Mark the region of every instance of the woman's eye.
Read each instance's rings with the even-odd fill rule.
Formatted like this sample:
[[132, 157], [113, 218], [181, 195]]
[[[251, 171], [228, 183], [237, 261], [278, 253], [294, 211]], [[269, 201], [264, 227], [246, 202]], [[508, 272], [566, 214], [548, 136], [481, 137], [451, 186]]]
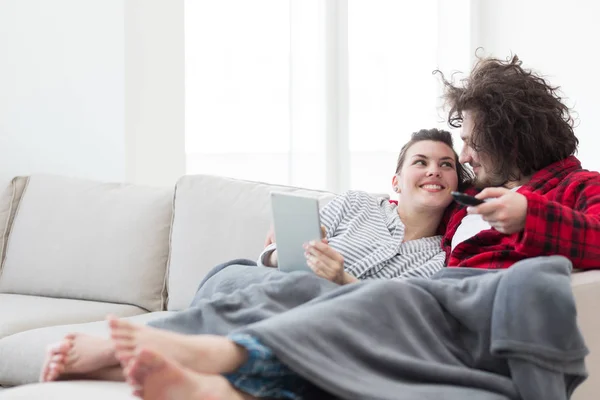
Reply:
[[426, 165], [425, 161], [423, 160], [417, 160], [413, 163], [416, 165], [418, 164], [421, 165]]
[[440, 164], [444, 167], [454, 168], [454, 165], [452, 163], [448, 162], [443, 162], [445, 163]]

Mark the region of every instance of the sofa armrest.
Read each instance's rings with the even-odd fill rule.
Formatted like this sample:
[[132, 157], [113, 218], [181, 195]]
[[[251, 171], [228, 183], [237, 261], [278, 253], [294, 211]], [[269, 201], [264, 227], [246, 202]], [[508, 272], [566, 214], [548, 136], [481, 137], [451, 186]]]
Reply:
[[578, 320], [578, 324], [583, 334], [585, 341], [590, 353], [586, 359], [586, 366], [589, 373], [589, 377], [575, 392], [572, 399], [577, 400], [583, 400], [595, 398], [600, 391], [600, 290], [600, 270], [575, 270], [572, 275], [572, 287], [577, 306]]
[[575, 269], [572, 274], [572, 284], [574, 288], [581, 286], [593, 284], [600, 285], [600, 270], [587, 270]]

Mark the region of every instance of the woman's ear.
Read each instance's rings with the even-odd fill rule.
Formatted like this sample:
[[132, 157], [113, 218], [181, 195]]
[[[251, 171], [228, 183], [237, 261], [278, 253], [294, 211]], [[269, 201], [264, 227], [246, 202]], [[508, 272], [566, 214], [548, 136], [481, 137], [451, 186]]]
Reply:
[[398, 180], [398, 176], [397, 175], [393, 175], [395, 176], [392, 179], [392, 185], [394, 192], [398, 193], [400, 192]]

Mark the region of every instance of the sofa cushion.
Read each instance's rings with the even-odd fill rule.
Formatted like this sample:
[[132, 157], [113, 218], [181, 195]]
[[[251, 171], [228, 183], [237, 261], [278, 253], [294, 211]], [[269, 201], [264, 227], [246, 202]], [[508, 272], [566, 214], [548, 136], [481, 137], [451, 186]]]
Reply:
[[11, 294], [0, 294], [0, 338], [30, 329], [58, 325], [102, 320], [109, 314], [120, 316], [129, 316], [146, 313], [144, 309], [130, 305], [89, 301], [68, 299], [50, 298], [35, 296]]
[[8, 241], [4, 266], [0, 279], [0, 292], [57, 297], [135, 305], [148, 310], [162, 310], [172, 211], [172, 190], [153, 188], [124, 184], [104, 183], [50, 175], [32, 175], [25, 189], [16, 214]]
[[27, 177], [16, 177], [12, 179], [4, 178], [0, 178], [0, 271], [5, 257], [5, 250], [9, 234], [17, 207], [28, 179]]
[[132, 391], [130, 386], [123, 382], [93, 381], [62, 381], [64, 382], [41, 383], [17, 387], [2, 391], [0, 395], [2, 400], [74, 400], [78, 399], [95, 400], [139, 400], [138, 397], [133, 396]]
[[[108, 324], [103, 320], [105, 315], [97, 317], [97, 322], [55, 326], [29, 330], [0, 339], [0, 385], [11, 386], [37, 382], [44, 359], [47, 346], [59, 341], [67, 334], [73, 332], [79, 332], [108, 338]], [[152, 320], [170, 315], [170, 312], [152, 312], [133, 316], [125, 319], [142, 324]], [[118, 315], [127, 316], [123, 313], [119, 314], [112, 312]]]
[[175, 211], [173, 225], [168, 284], [169, 293], [168, 310], [180, 310], [188, 307], [201, 280], [210, 269], [220, 263], [237, 258], [247, 258], [256, 260], [263, 248], [265, 238], [271, 222], [270, 191], [290, 192], [318, 198], [322, 205], [335, 196], [331, 192], [315, 191], [286, 186], [282, 186], [204, 175], [182, 177], [177, 184], [175, 192]]

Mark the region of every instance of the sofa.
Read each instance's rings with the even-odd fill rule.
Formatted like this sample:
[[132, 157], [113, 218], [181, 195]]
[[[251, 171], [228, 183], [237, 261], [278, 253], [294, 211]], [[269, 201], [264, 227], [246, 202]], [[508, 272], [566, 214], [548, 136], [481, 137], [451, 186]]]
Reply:
[[[314, 197], [323, 205], [333, 197], [333, 193], [204, 175], [182, 177], [173, 188], [156, 188], [120, 183], [108, 183], [61, 176], [39, 174], [14, 178], [0, 190], [0, 399], [134, 399], [125, 383], [90, 381], [71, 381], [37, 384], [46, 348], [70, 332], [82, 332], [107, 337], [108, 331], [104, 317], [109, 314], [142, 323], [185, 309], [191, 301], [199, 282], [214, 265], [236, 258], [256, 259], [262, 249], [265, 235], [271, 223], [269, 197], [270, 191], [286, 191]], [[578, 320], [591, 353], [585, 360], [591, 377], [575, 392], [574, 399], [595, 399], [600, 391], [600, 317], [596, 315], [596, 307], [600, 307], [600, 271], [574, 272], [572, 280], [578, 309]]]

